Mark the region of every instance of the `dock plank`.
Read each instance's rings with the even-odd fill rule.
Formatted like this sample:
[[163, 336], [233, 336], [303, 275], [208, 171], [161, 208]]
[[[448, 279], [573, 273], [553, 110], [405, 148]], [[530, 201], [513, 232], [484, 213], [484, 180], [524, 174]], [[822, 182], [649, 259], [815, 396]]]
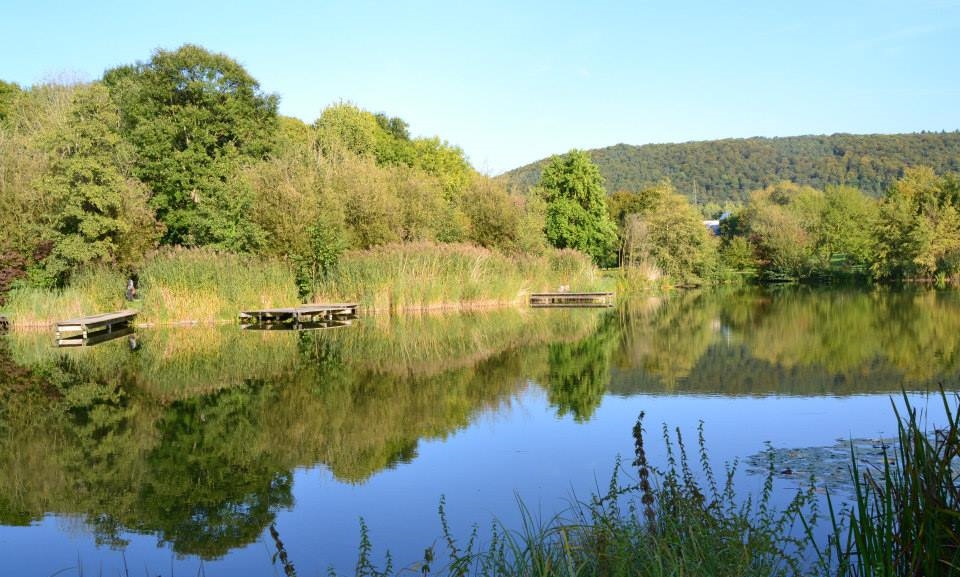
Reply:
[[356, 316], [358, 304], [354, 303], [310, 303], [291, 307], [247, 310], [239, 311], [239, 317], [242, 322], [254, 321], [260, 323], [292, 323], [296, 324], [317, 322], [319, 320]]
[[550, 293], [531, 293], [529, 299], [530, 306], [539, 308], [558, 307], [610, 307], [614, 306], [615, 293], [609, 292], [554, 292]]
[[57, 340], [62, 339], [65, 333], [80, 333], [85, 340], [91, 333], [112, 332], [115, 327], [126, 327], [138, 315], [138, 311], [129, 309], [121, 311], [108, 313], [101, 313], [57, 321], [55, 322]]

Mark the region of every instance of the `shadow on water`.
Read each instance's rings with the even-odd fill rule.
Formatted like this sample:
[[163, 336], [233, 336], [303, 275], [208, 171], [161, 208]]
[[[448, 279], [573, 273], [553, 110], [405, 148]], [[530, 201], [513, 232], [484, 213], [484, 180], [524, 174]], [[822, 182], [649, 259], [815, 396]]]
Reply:
[[216, 559], [261, 537], [281, 510], [292, 507], [293, 470], [322, 464], [340, 482], [362, 484], [381, 471], [416, 458], [420, 441], [445, 438], [485, 414], [509, 406], [531, 383], [540, 387], [559, 417], [590, 421], [606, 394], [683, 393], [730, 395], [840, 395], [927, 388], [939, 382], [956, 389], [960, 367], [960, 294], [922, 290], [800, 289], [776, 292], [754, 290], [682, 292], [670, 297], [628, 301], [612, 311], [504, 310], [484, 313], [364, 319], [335, 331], [240, 331], [236, 327], [140, 331], [135, 351], [123, 341], [69, 350], [52, 348], [48, 334], [16, 333], [0, 339], [0, 524], [25, 526], [51, 513], [81, 518], [102, 544], [123, 545], [130, 532], [153, 534], [175, 552]]

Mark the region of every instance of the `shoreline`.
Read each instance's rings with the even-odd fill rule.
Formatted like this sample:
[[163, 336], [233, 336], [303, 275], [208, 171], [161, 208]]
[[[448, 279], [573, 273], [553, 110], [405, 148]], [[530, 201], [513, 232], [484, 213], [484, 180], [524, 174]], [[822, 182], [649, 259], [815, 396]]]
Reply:
[[[503, 309], [513, 307], [519, 309], [527, 308], [523, 299], [518, 299], [511, 301], [484, 300], [455, 303], [440, 303], [414, 306], [386, 307], [368, 307], [358, 304], [358, 310], [362, 315], [371, 316], [391, 316], [395, 314], [443, 314], [447, 313]], [[232, 324], [239, 324], [238, 319], [208, 319], [204, 320], [190, 319], [183, 320], [131, 323], [133, 328], [168, 328], [177, 327], [222, 326]], [[6, 315], [10, 325], [10, 332], [20, 331], [31, 332], [52, 328], [56, 325], [58, 319], [53, 319], [36, 322], [19, 323], [14, 316]]]

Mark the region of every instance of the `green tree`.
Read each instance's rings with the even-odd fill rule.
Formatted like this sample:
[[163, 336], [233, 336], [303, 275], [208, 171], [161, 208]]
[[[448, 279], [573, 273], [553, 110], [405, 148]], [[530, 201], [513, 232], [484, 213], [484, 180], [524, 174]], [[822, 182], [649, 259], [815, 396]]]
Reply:
[[13, 115], [15, 101], [22, 91], [17, 84], [0, 80], [0, 125]]
[[830, 266], [838, 265], [852, 268], [858, 271], [866, 270], [874, 259], [874, 233], [878, 211], [877, 202], [857, 189], [849, 186], [828, 186], [824, 192], [824, 205], [820, 218], [818, 248], [822, 261]]
[[168, 244], [211, 245], [232, 250], [256, 249], [263, 234], [249, 217], [253, 194], [238, 175], [239, 168], [252, 160], [264, 158], [273, 147], [277, 130], [277, 97], [262, 93], [257, 82], [236, 62], [223, 54], [214, 54], [196, 45], [185, 45], [173, 51], [157, 50], [149, 62], [112, 69], [105, 73], [104, 81], [121, 107], [123, 134], [134, 145], [137, 154], [136, 175], [153, 190], [151, 202], [167, 228], [164, 240]]
[[676, 283], [696, 282], [711, 275], [716, 259], [716, 241], [704, 225], [700, 213], [666, 181], [657, 186], [647, 188], [637, 194], [632, 193], [620, 194], [618, 200], [621, 223], [621, 265], [628, 266], [653, 265], [662, 273], [667, 275]]
[[539, 192], [547, 203], [545, 233], [548, 241], [557, 248], [573, 248], [589, 254], [598, 265], [615, 263], [616, 227], [607, 212], [606, 193], [599, 170], [586, 153], [578, 150], [573, 150], [565, 155], [553, 157], [542, 173], [539, 188]]
[[819, 267], [817, 251], [819, 223], [824, 204], [823, 193], [810, 187], [803, 187], [787, 181], [752, 193], [748, 206], [744, 213], [748, 234], [757, 248], [758, 255], [764, 266], [764, 274], [771, 280], [795, 280], [809, 278]]
[[73, 110], [65, 126], [50, 143], [53, 160], [39, 184], [45, 195], [54, 199], [55, 207], [47, 216], [54, 243], [52, 253], [44, 260], [43, 267], [47, 282], [61, 284], [74, 268], [90, 263], [129, 264], [138, 260], [156, 242], [159, 230], [147, 205], [147, 194], [142, 184], [127, 175], [125, 161], [129, 153], [116, 129], [120, 117], [106, 89], [100, 85], [92, 85], [75, 91]]
[[881, 205], [876, 234], [877, 256], [872, 268], [878, 278], [914, 277], [929, 278], [937, 274], [953, 275], [960, 271], [960, 179], [954, 176], [939, 177], [928, 166], [906, 170], [902, 178], [893, 186]]

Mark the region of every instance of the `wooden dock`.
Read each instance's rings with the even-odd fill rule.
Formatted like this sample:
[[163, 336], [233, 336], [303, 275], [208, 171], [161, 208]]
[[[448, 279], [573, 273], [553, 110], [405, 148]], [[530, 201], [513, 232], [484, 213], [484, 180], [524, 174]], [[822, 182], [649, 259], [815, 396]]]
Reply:
[[585, 307], [611, 307], [615, 305], [614, 293], [610, 292], [583, 292], [579, 293], [569, 292], [555, 292], [553, 293], [534, 293], [530, 294], [530, 306], [535, 308], [566, 307], [570, 308]]
[[346, 318], [339, 319], [300, 323], [288, 322], [254, 323], [241, 323], [240, 328], [244, 330], [263, 331], [311, 331], [335, 329], [352, 325], [353, 319]]
[[340, 321], [356, 318], [358, 305], [354, 303], [335, 303], [331, 304], [307, 304], [289, 308], [280, 308], [240, 311], [239, 316], [241, 324], [248, 325], [254, 324], [263, 325], [283, 324], [297, 326]]
[[87, 340], [94, 336], [100, 336], [114, 332], [118, 329], [128, 327], [132, 320], [137, 316], [138, 312], [133, 310], [124, 310], [119, 312], [105, 313], [60, 321], [56, 321], [56, 336], [58, 344], [63, 340]]
[[[135, 335], [134, 329], [129, 326], [123, 326], [110, 331], [101, 331], [93, 334], [87, 338], [77, 335], [64, 338], [58, 338], [55, 344], [59, 347], [84, 347], [91, 346], [131, 335]], [[132, 343], [137, 343], [134, 339]]]

